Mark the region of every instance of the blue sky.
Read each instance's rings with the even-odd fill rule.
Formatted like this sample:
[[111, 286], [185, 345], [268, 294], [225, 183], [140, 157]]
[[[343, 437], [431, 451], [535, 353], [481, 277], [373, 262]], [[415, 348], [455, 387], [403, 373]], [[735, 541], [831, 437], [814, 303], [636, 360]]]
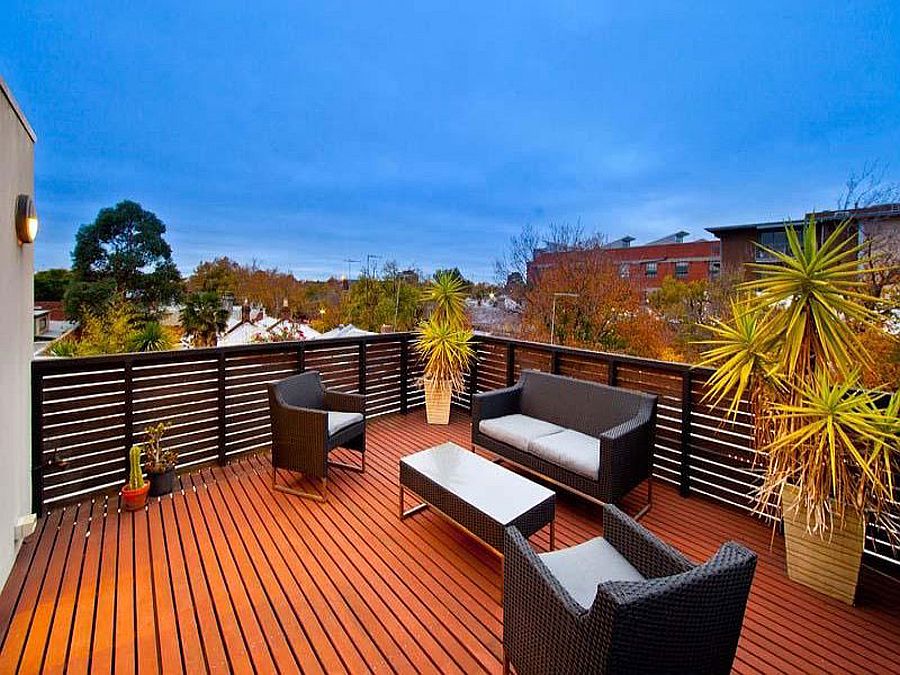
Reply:
[[832, 208], [848, 172], [875, 158], [888, 165], [890, 178], [900, 179], [900, 2], [723, 3], [519, 2], [169, 2], [139, 3], [12, 0], [0, 16], [0, 70], [39, 135], [36, 150], [36, 197], [43, 228], [36, 247], [36, 267], [67, 265], [77, 225], [93, 220], [99, 208], [131, 197], [166, 221], [176, 260], [186, 274], [198, 261], [222, 254], [319, 278], [344, 271], [343, 258], [376, 254], [425, 269], [455, 265], [474, 278], [491, 278], [493, 260], [521, 225], [580, 220], [590, 230], [645, 240], [683, 228], [700, 236], [705, 226], [797, 216], [812, 208]]

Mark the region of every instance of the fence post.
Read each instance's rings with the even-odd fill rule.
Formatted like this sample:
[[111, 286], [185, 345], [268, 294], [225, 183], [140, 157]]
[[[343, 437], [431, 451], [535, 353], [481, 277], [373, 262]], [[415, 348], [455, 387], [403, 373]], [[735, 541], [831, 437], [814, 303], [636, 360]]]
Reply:
[[39, 517], [43, 515], [44, 508], [43, 499], [43, 408], [43, 377], [35, 371], [35, 363], [31, 365], [31, 405], [32, 479], [32, 511]]
[[124, 438], [125, 449], [124, 458], [125, 481], [128, 481], [130, 470], [129, 452], [134, 442], [133, 415], [133, 363], [130, 359], [125, 361], [124, 368]]
[[226, 363], [225, 352], [220, 350], [218, 355], [217, 366], [218, 391], [217, 395], [218, 413], [218, 461], [220, 465], [226, 464]]
[[691, 414], [691, 370], [685, 370], [682, 375], [681, 414], [680, 464], [680, 475], [679, 488], [681, 496], [688, 496], [690, 492], [690, 474], [689, 470], [690, 450]]
[[409, 368], [409, 334], [407, 333], [401, 338], [400, 351], [400, 412], [407, 415], [408, 409], [408, 390]]
[[474, 397], [477, 393], [478, 365], [479, 365], [478, 348], [478, 344], [476, 341], [473, 345], [473, 358], [470, 366], [469, 379], [469, 409], [471, 413]]
[[297, 348], [297, 354], [298, 372], [302, 374], [305, 370], [305, 350], [302, 344]]
[[550, 368], [551, 374], [558, 375], [560, 372], [560, 354], [558, 349], [552, 349], [551, 354], [551, 359]]
[[614, 359], [610, 359], [607, 366], [608, 368], [608, 386], [617, 386], [618, 378], [618, 361]]
[[358, 393], [364, 395], [366, 392], [366, 342], [360, 342], [358, 346]]
[[506, 386], [512, 386], [515, 382], [515, 347], [514, 343], [510, 342], [507, 345], [506, 381]]

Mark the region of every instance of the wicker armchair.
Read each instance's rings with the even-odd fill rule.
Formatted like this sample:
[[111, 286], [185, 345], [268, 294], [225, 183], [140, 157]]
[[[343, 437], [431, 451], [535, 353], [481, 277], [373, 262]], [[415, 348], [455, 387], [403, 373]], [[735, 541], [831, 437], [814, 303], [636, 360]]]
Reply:
[[[363, 395], [343, 393], [324, 389], [318, 371], [309, 371], [268, 385], [272, 436], [272, 480], [274, 489], [321, 501], [327, 500], [327, 470], [329, 466], [363, 472], [365, 468], [366, 433], [365, 416], [365, 399]], [[277, 472], [280, 468], [300, 473], [307, 477], [321, 481], [321, 492], [305, 492], [277, 484]], [[354, 465], [328, 460], [329, 452], [338, 446], [358, 451], [361, 456], [361, 464]]]
[[634, 673], [665, 672], [728, 673], [734, 660], [757, 556], [739, 544], [727, 542], [707, 562], [697, 566], [612, 505], [604, 506], [604, 536], [565, 550], [537, 555], [515, 527], [506, 530], [503, 595], [504, 622], [503, 641], [505, 674], [512, 663], [519, 675], [554, 673]]

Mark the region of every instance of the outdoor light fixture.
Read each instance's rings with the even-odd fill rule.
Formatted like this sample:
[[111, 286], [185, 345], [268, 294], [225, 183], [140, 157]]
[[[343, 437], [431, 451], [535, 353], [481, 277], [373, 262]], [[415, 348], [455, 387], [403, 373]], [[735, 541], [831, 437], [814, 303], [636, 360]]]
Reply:
[[17, 236], [20, 244], [33, 243], [37, 235], [39, 223], [33, 199], [27, 195], [18, 195], [16, 203], [16, 208], [15, 223]]

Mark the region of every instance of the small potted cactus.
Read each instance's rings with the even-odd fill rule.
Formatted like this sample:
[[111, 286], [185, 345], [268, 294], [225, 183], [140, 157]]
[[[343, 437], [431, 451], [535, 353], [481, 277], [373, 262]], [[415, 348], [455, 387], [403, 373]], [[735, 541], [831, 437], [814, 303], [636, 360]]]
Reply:
[[147, 496], [150, 486], [149, 482], [144, 480], [140, 459], [141, 459], [141, 445], [133, 445], [129, 454], [130, 466], [130, 470], [128, 483], [121, 489], [120, 494], [122, 507], [127, 511], [135, 511], [144, 508], [147, 500]]

